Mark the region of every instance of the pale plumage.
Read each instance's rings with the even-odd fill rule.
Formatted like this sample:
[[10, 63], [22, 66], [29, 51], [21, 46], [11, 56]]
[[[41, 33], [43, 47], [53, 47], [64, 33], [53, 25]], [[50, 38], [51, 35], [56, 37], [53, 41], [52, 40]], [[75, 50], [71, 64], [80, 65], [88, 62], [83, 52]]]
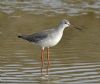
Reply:
[[45, 30], [41, 32], [32, 34], [30, 35], [19, 35], [18, 37], [26, 40], [30, 42], [33, 42], [39, 45], [40, 45], [40, 46], [45, 48], [46, 47], [51, 47], [55, 45], [60, 41], [63, 34], [63, 30], [70, 25], [69, 21], [68, 21], [64, 19], [65, 20], [62, 20], [60, 24], [59, 24], [57, 28]]
[[63, 32], [65, 28], [70, 26], [70, 24], [68, 20], [64, 19], [65, 20], [62, 20], [58, 26], [56, 28], [52, 29], [45, 30], [41, 32], [32, 34], [30, 35], [19, 35], [18, 37], [26, 40], [30, 42], [36, 43], [37, 44], [42, 47], [41, 56], [42, 67], [43, 67], [44, 61], [44, 48], [47, 48], [47, 54], [48, 64], [50, 64], [49, 57], [49, 47], [55, 46], [61, 39], [63, 34]]

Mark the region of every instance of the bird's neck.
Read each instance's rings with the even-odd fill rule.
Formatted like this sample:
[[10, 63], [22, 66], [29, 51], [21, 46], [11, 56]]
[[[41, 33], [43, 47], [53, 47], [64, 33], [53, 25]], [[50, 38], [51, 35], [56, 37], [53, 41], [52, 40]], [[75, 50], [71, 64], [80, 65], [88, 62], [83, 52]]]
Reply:
[[58, 25], [58, 31], [63, 32], [66, 27], [64, 26], [66, 25]]

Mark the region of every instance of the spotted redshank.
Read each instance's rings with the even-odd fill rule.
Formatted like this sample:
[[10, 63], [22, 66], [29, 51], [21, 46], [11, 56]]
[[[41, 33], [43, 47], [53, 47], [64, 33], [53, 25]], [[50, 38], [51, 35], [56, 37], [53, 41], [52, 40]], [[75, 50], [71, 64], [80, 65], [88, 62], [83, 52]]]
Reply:
[[19, 35], [18, 37], [28, 41], [36, 44], [40, 46], [41, 46], [41, 63], [43, 67], [44, 63], [44, 49], [47, 48], [47, 60], [49, 65], [50, 63], [49, 52], [49, 48], [56, 45], [61, 39], [62, 38], [64, 29], [69, 27], [70, 26], [70, 22], [68, 20], [64, 19], [63, 19], [56, 28], [52, 29], [45, 30], [41, 32], [32, 34], [30, 35]]

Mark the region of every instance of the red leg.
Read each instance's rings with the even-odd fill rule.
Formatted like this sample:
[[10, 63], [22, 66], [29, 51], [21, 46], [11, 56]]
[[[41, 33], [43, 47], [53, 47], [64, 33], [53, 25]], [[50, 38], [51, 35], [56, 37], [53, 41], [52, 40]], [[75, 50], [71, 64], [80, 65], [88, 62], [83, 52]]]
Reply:
[[47, 48], [47, 57], [48, 65], [50, 65], [50, 59], [49, 52], [49, 48]]
[[47, 48], [47, 59], [48, 63], [47, 68], [47, 76], [49, 72], [50, 61], [49, 50], [49, 48]]
[[41, 53], [41, 76], [43, 72], [42, 70], [44, 65], [44, 48], [42, 48]]

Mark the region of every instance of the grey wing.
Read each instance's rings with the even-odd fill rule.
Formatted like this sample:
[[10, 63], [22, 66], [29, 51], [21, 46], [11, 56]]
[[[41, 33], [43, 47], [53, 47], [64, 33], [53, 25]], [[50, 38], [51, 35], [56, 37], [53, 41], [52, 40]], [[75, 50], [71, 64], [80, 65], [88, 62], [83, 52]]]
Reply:
[[30, 42], [37, 42], [44, 39], [48, 36], [48, 34], [44, 32], [39, 32], [41, 33], [36, 33], [29, 35], [23, 35], [20, 37]]
[[26, 37], [26, 41], [27, 40], [31, 42], [37, 42], [44, 39], [50, 35], [48, 34], [50, 34], [56, 29], [50, 29], [43, 31], [44, 32], [35, 33], [31, 35], [29, 35]]
[[41, 33], [36, 33], [32, 34], [32, 38], [34, 42], [37, 42], [44, 39], [48, 36], [48, 34], [43, 32], [39, 32]]
[[49, 35], [55, 31], [55, 29], [50, 29], [43, 31], [43, 32], [31, 34], [32, 35], [24, 35], [18, 36], [18, 37], [26, 40], [30, 42], [37, 42], [44, 39], [49, 36]]

